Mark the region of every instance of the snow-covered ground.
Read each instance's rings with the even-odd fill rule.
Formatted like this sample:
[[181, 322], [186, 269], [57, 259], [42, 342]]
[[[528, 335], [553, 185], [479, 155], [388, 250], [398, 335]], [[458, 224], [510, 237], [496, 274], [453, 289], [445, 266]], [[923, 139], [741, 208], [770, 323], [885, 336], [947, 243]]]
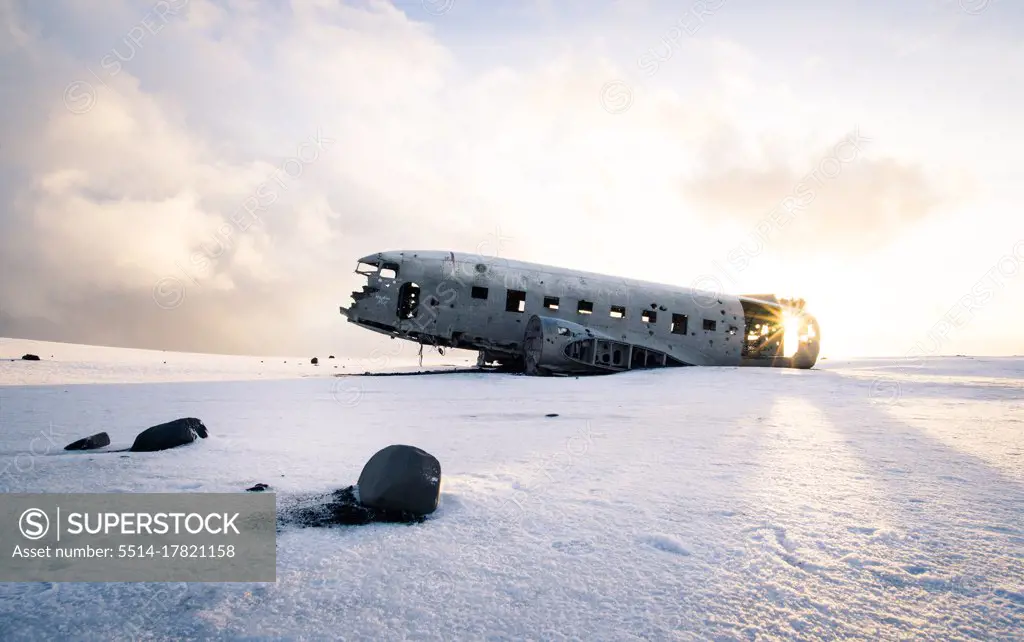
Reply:
[[[539, 378], [473, 373], [402, 377], [332, 377], [325, 365], [260, 364], [254, 359], [153, 353], [132, 361], [124, 350], [98, 349], [93, 357], [57, 362], [0, 362], [0, 486], [3, 492], [237, 492], [257, 482], [269, 483], [279, 500], [350, 485], [373, 452], [394, 442], [416, 445], [439, 457], [443, 470], [442, 505], [425, 524], [283, 530], [278, 537], [278, 581], [274, 584], [0, 584], [0, 639], [129, 639], [147, 631], [155, 639], [409, 639], [750, 640], [776, 637], [806, 639], [1024, 639], [1024, 358], [930, 358], [918, 365], [899, 360], [823, 361], [812, 371], [747, 368], [682, 368], [583, 378]], [[62, 452], [63, 444], [104, 429], [122, 447], [145, 427], [181, 416], [199, 416], [211, 431], [208, 439], [172, 451], [118, 455]], [[88, 385], [89, 375], [100, 381], [163, 380], [153, 383]]]
[[[416, 344], [395, 340], [388, 348], [376, 350], [364, 358], [332, 358], [330, 353], [300, 357], [262, 356], [231, 356], [116, 348], [5, 338], [0, 338], [0, 385], [42, 385], [92, 383], [144, 383], [190, 381], [274, 380], [310, 377], [329, 377], [335, 374], [389, 371], [414, 371], [419, 369]], [[475, 364], [477, 354], [459, 350], [442, 356], [425, 348], [423, 358], [423, 368], [451, 367], [469, 367]], [[27, 354], [40, 356], [40, 361], [22, 362], [21, 357]], [[313, 356], [319, 361], [315, 366], [311, 363]]]

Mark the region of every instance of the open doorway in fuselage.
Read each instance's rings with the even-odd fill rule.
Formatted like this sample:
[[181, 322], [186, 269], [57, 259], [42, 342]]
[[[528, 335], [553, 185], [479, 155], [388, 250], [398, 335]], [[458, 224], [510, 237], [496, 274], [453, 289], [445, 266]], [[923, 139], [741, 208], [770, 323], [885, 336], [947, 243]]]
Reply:
[[417, 314], [420, 302], [420, 288], [417, 283], [407, 282], [400, 286], [398, 300], [397, 315], [400, 320], [414, 319]]
[[784, 325], [782, 311], [779, 307], [765, 304], [745, 299], [741, 299], [744, 315], [744, 323], [745, 331], [743, 339], [741, 355], [743, 359], [773, 359], [783, 356]]

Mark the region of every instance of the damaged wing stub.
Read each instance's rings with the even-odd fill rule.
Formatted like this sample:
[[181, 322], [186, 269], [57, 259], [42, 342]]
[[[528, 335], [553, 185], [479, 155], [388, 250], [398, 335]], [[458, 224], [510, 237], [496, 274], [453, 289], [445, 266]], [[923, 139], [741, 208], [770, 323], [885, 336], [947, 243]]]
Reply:
[[366, 279], [360, 290], [352, 292], [352, 303], [338, 308], [348, 321], [366, 329], [428, 346], [478, 351], [478, 365], [534, 375], [604, 374], [639, 369], [686, 366], [754, 366], [812, 368], [820, 350], [820, 327], [801, 299], [779, 299], [772, 295], [728, 295], [689, 288], [621, 278], [532, 263], [444, 251], [395, 251], [371, 254], [358, 260], [356, 272]]

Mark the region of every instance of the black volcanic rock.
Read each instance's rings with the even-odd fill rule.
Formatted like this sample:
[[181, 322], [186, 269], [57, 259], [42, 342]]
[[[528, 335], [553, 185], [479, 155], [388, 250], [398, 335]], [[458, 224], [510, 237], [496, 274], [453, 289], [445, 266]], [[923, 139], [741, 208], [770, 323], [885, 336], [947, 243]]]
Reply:
[[358, 480], [359, 501], [367, 507], [423, 515], [432, 513], [438, 506], [440, 490], [441, 470], [439, 461], [433, 456], [419, 448], [406, 445], [391, 445], [375, 453], [365, 465]]
[[164, 450], [191, 443], [198, 437], [204, 439], [208, 437], [208, 432], [205, 426], [199, 419], [190, 417], [176, 420], [148, 428], [137, 436], [130, 450], [134, 452], [150, 452]]
[[90, 450], [104, 447], [110, 444], [110, 440], [109, 435], [105, 432], [101, 432], [85, 438], [80, 439], [65, 446], [63, 450]]

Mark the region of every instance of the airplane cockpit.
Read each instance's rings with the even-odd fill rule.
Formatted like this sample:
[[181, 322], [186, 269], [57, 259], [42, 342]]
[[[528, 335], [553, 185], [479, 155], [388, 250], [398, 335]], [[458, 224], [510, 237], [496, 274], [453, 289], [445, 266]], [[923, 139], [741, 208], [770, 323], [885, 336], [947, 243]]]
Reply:
[[354, 273], [365, 277], [365, 281], [360, 290], [351, 292], [352, 302], [348, 308], [341, 306], [340, 310], [349, 320], [374, 330], [389, 333], [395, 332], [397, 319], [414, 315], [418, 300], [415, 292], [410, 296], [409, 287], [416, 284], [399, 284], [399, 274], [402, 266], [397, 262], [384, 259], [377, 254], [358, 259]]

